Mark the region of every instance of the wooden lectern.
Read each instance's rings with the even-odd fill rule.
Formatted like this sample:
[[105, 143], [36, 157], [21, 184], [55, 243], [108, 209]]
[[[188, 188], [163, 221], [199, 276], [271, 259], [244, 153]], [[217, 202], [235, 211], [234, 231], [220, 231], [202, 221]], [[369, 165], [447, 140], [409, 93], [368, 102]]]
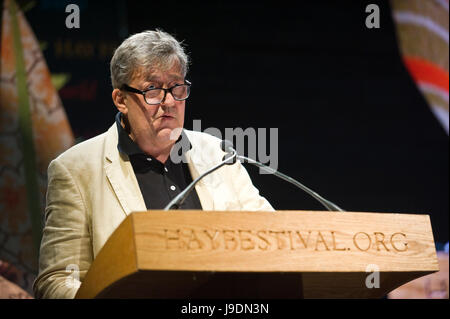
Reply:
[[130, 214], [114, 232], [96, 257], [84, 279], [75, 298], [379, 298], [408, 281], [439, 270], [429, 215], [342, 212], [304, 211], [251, 212], [199, 211], [149, 211]]

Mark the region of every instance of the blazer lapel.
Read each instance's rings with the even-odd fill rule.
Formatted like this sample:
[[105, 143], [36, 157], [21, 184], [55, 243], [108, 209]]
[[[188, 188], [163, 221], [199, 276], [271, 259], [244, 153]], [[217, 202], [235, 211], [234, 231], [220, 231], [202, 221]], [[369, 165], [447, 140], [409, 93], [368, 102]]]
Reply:
[[[240, 204], [228, 183], [227, 185], [217, 170], [206, 176], [196, 184], [196, 190], [202, 205], [203, 210], [237, 210], [241, 209]], [[188, 136], [191, 143], [192, 147], [189, 151], [185, 153], [188, 161], [188, 164], [193, 180], [217, 164], [223, 155], [220, 150], [218, 141], [217, 149], [205, 143], [210, 143], [211, 140], [202, 139], [201, 135], [188, 130], [184, 130]], [[219, 168], [220, 171], [225, 168]]]
[[105, 158], [104, 167], [106, 175], [111, 185], [113, 190], [121, 205], [125, 214], [127, 215], [135, 211], [147, 211], [144, 200], [131, 164], [126, 155], [124, 156], [117, 150], [118, 136], [116, 124], [114, 124], [107, 132], [105, 147]]

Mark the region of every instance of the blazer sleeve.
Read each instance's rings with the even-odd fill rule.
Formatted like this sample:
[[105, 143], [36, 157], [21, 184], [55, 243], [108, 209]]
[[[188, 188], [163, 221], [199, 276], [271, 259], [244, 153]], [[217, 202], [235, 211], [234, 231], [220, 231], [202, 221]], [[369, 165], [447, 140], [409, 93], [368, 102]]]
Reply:
[[74, 298], [77, 291], [93, 259], [92, 247], [88, 214], [84, 200], [76, 182], [67, 167], [57, 159], [51, 162], [48, 169], [48, 183], [45, 214], [45, 224], [40, 248], [39, 267], [39, 273], [33, 285], [36, 298]]
[[240, 161], [236, 161], [233, 165], [228, 166], [231, 171], [228, 175], [232, 180], [232, 184], [233, 184], [238, 198], [241, 205], [241, 210], [258, 211], [274, 211], [274, 209], [268, 201], [264, 197], [259, 194], [259, 190], [254, 186], [249, 175], [247, 171]]

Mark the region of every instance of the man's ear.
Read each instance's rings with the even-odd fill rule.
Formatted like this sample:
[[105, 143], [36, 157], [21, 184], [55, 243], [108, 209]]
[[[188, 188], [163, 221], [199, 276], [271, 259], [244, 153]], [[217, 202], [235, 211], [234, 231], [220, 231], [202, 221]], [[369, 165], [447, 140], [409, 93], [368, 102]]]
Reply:
[[119, 112], [120, 112], [123, 114], [127, 114], [128, 109], [125, 103], [125, 97], [123, 92], [116, 88], [112, 92], [112, 97], [113, 101]]

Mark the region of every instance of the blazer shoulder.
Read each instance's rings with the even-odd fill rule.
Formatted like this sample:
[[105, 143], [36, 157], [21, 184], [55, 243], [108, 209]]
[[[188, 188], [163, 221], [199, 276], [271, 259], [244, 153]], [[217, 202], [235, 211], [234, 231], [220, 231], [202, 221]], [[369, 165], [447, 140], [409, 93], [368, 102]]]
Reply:
[[65, 151], [58, 156], [52, 161], [60, 162], [70, 169], [70, 167], [76, 167], [82, 165], [82, 163], [90, 163], [97, 160], [102, 160], [103, 155], [105, 147], [104, 148], [105, 144], [109, 131], [108, 131], [101, 134], [86, 140], [75, 145]]

